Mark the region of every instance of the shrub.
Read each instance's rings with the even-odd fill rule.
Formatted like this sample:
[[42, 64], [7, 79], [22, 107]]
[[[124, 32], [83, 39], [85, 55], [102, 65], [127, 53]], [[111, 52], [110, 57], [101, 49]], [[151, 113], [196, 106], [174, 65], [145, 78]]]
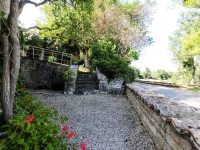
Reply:
[[48, 58], [48, 62], [54, 62], [58, 59], [53, 56], [49, 56]]
[[129, 66], [129, 62], [117, 54], [116, 46], [110, 41], [106, 39], [102, 39], [92, 45], [91, 51], [92, 51], [91, 59], [91, 63], [93, 67], [94, 68], [98, 67], [102, 73], [106, 75], [109, 80], [113, 79], [117, 77], [122, 77], [126, 82], [130, 82], [134, 80], [135, 78], [135, 76], [134, 69], [133, 69]]
[[71, 69], [61, 72], [63, 73], [63, 78], [64, 80], [68, 80], [73, 76], [75, 75], [75, 72]]
[[70, 144], [68, 139], [74, 135], [74, 132], [68, 132], [66, 125], [68, 118], [64, 116], [59, 116], [57, 111], [56, 106], [51, 106], [45, 107], [40, 101], [36, 101], [34, 97], [27, 91], [25, 91], [23, 87], [17, 90], [18, 95], [15, 100], [14, 111], [14, 119], [10, 120], [9, 124], [4, 125], [3, 128], [5, 132], [4, 138], [0, 140], [0, 149], [13, 150], [21, 149], [26, 150], [44, 150], [42, 149], [49, 150], [63, 150], [71, 148], [75, 149], [74, 148], [74, 144]]

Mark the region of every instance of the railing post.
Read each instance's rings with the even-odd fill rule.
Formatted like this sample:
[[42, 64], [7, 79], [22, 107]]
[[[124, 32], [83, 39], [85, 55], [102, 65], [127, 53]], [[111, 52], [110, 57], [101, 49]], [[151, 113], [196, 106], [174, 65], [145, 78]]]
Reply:
[[62, 51], [61, 63], [62, 65], [63, 63], [63, 53]]
[[73, 55], [71, 53], [70, 55], [70, 67], [72, 64], [72, 59]]
[[23, 47], [23, 52], [22, 56], [24, 57], [24, 44]]
[[42, 60], [44, 60], [44, 49], [43, 47], [42, 54]]
[[33, 60], [34, 58], [34, 45], [33, 47]]

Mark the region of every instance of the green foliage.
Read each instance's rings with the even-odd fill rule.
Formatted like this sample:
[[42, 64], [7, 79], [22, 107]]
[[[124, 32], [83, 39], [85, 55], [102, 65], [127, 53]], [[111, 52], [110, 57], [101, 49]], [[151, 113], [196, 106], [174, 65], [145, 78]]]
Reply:
[[186, 6], [193, 7], [200, 8], [200, 1], [198, 0], [183, 0], [183, 5]]
[[106, 39], [102, 39], [92, 45], [91, 51], [92, 53], [91, 57], [91, 61], [93, 68], [94, 68], [98, 67], [104, 75], [105, 74], [110, 80], [118, 77], [123, 77], [126, 82], [130, 82], [134, 80], [135, 78], [135, 74], [134, 69], [133, 69], [130, 67], [128, 62], [119, 56], [116, 52], [116, 45], [114, 45], [111, 41]]
[[146, 67], [144, 72], [142, 73], [144, 77], [144, 78], [149, 79], [147, 78], [151, 78], [151, 70], [147, 67]]
[[53, 56], [49, 56], [48, 58], [48, 62], [54, 62], [58, 59]]
[[71, 69], [67, 70], [62, 72], [63, 76], [64, 81], [65, 80], [69, 80], [71, 77], [75, 76], [75, 72]]
[[51, 106], [45, 107], [40, 101], [36, 101], [34, 97], [28, 92], [30, 91], [25, 91], [23, 87], [17, 90], [18, 95], [15, 99], [14, 110], [14, 118], [8, 122], [10, 123], [5, 125], [4, 124], [3, 128], [6, 134], [5, 134], [3, 139], [0, 139], [0, 149], [11, 150], [21, 149], [28, 150], [39, 150], [43, 149], [50, 150], [64, 150], [74, 146], [70, 146], [69, 139], [67, 139], [68, 131], [64, 130], [61, 126], [62, 125], [64, 126], [67, 122], [68, 118], [64, 116], [59, 116], [58, 111], [55, 106]]
[[152, 72], [152, 78], [156, 79], [167, 80], [171, 78], [171, 73], [164, 70], [158, 70], [154, 72]]
[[72, 60], [72, 62], [78, 65], [82, 65], [84, 63], [83, 60], [79, 59], [80, 58], [73, 57]]
[[200, 24], [200, 15], [199, 11], [195, 10], [191, 10], [183, 13], [182, 14], [178, 21], [178, 28], [170, 38], [170, 48], [174, 56], [174, 60], [178, 63], [180, 67], [179, 72], [182, 73], [187, 73], [191, 78], [191, 83], [192, 83], [195, 77], [200, 70], [199, 66], [200, 54], [200, 46], [199, 48], [200, 40], [199, 32]]
[[200, 92], [200, 87], [188, 87], [187, 90], [196, 91], [196, 92]]
[[0, 17], [1, 28], [1, 32], [7, 30], [8, 26], [7, 22], [7, 18], [5, 17], [6, 13], [4, 11], [0, 10], [0, 15], [1, 19]]

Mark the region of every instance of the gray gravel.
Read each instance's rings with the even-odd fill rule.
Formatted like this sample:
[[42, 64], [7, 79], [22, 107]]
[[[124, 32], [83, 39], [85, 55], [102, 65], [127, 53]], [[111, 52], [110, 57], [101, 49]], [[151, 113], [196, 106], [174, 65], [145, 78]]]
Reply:
[[64, 95], [61, 93], [49, 91], [33, 91], [33, 94], [39, 99], [47, 106], [52, 105], [56, 105], [61, 115], [66, 115], [70, 119], [72, 123], [68, 124], [70, 132], [71, 130], [75, 130], [75, 136], [70, 141], [77, 144], [77, 149], [79, 149], [79, 144], [83, 142], [87, 142], [87, 150], [156, 150], [153, 142], [151, 137], [146, 130], [142, 124], [137, 113], [125, 96], [107, 95], [93, 94], [95, 95]]
[[163, 94], [168, 97], [172, 99], [173, 100], [187, 104], [194, 107], [200, 108], [200, 94], [199, 92], [195, 92], [181, 89], [168, 87], [164, 86], [153, 85], [149, 84], [139, 83], [134, 83], [134, 85], [138, 86], [147, 90], [155, 92], [161, 94]]

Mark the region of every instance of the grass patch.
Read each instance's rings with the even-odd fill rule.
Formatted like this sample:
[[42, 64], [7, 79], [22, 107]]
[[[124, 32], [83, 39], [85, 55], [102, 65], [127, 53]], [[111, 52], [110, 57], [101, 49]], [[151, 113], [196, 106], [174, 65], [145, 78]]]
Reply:
[[196, 91], [196, 92], [200, 92], [200, 87], [188, 87], [187, 90]]

